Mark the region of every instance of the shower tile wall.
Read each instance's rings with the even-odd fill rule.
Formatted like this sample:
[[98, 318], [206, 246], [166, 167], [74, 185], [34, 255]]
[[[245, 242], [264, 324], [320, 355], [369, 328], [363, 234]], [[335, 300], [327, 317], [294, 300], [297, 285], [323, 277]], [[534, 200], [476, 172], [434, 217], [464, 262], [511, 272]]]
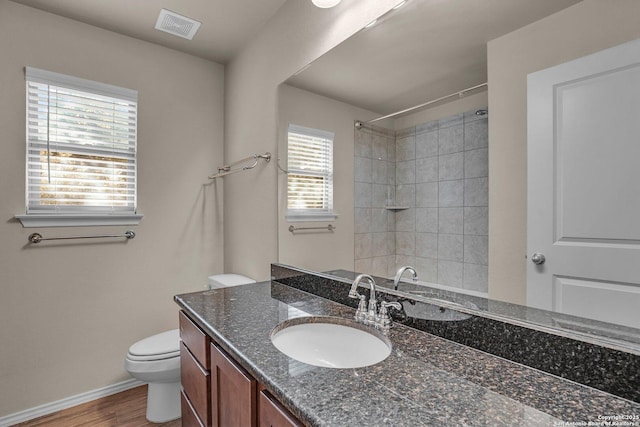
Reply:
[[[374, 261], [373, 247], [381, 241], [365, 236], [374, 232], [365, 232], [366, 218], [358, 218], [360, 213], [366, 215], [367, 211], [359, 211], [359, 195], [367, 188], [356, 182], [356, 234], [356, 238], [355, 269], [383, 276], [392, 276], [396, 268], [403, 265], [412, 265], [419, 272], [420, 280], [483, 292], [487, 291], [488, 209], [487, 116], [476, 116], [475, 110], [396, 132], [395, 144], [387, 140], [387, 152], [395, 146], [395, 199], [388, 201], [390, 205], [408, 207], [403, 210], [389, 210], [387, 216], [391, 215], [393, 219], [387, 218], [387, 234], [395, 229], [395, 257], [387, 256], [386, 271], [382, 259]], [[362, 131], [356, 131], [356, 154], [355, 171], [356, 181], [367, 177], [367, 138]], [[386, 162], [388, 185], [393, 185], [388, 169], [393, 167], [389, 153]], [[392, 245], [387, 242], [386, 251], [391, 251]], [[375, 208], [384, 200], [380, 197]], [[366, 251], [370, 243], [372, 252]]]
[[354, 191], [355, 233], [355, 270], [372, 274], [386, 276], [395, 268], [395, 220], [394, 213], [385, 208], [395, 196], [395, 181], [396, 177], [395, 164], [395, 132], [381, 128], [373, 127], [355, 131], [355, 158], [354, 173], [355, 187]]

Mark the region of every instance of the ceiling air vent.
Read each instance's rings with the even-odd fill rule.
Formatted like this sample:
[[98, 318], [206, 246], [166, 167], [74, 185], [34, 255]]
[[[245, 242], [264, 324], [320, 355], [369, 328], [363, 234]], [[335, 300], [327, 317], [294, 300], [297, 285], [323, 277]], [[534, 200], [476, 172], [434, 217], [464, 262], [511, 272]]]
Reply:
[[201, 23], [190, 18], [178, 14], [169, 10], [161, 9], [158, 19], [155, 26], [156, 29], [190, 40], [192, 39], [199, 28]]

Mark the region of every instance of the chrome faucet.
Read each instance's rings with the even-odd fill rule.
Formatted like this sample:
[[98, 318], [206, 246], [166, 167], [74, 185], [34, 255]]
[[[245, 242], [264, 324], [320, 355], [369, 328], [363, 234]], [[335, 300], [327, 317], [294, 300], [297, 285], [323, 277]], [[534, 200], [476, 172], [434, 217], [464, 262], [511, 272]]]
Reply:
[[[376, 325], [377, 309], [375, 283], [374, 279], [369, 275], [365, 274], [360, 274], [355, 278], [348, 295], [351, 298], [360, 298], [360, 303], [354, 319], [368, 325]], [[365, 314], [365, 297], [357, 292], [357, 288], [360, 284], [361, 281], [366, 279], [369, 283], [370, 287], [370, 294], [368, 306]]]
[[[370, 325], [380, 330], [385, 334], [387, 334], [392, 324], [392, 320], [388, 312], [388, 307], [392, 307], [398, 310], [402, 310], [402, 305], [398, 302], [391, 302], [381, 301], [380, 313], [378, 310], [376, 296], [375, 281], [371, 276], [364, 274], [360, 274], [355, 279], [352, 284], [348, 295], [350, 298], [359, 299], [359, 304], [355, 316], [355, 320], [366, 325]], [[361, 284], [361, 280], [368, 280], [370, 287], [370, 296], [367, 308], [366, 297], [358, 293], [357, 289]]]
[[383, 334], [388, 334], [392, 324], [392, 320], [390, 315], [388, 311], [388, 307], [392, 307], [398, 310], [402, 310], [402, 305], [398, 302], [390, 302], [382, 301], [379, 314], [376, 320], [376, 328], [382, 331]]
[[413, 274], [413, 280], [416, 281], [418, 280], [418, 276], [416, 271], [413, 267], [409, 266], [403, 266], [398, 269], [394, 278], [394, 290], [398, 290], [398, 286], [401, 278], [404, 273], [408, 270], [412, 272]]

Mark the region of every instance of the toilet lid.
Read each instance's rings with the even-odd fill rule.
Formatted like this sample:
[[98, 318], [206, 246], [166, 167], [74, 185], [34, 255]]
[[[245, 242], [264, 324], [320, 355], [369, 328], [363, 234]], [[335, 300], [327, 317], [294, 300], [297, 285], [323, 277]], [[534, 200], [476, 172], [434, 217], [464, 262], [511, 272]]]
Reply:
[[179, 329], [173, 330], [154, 335], [134, 343], [129, 349], [129, 354], [130, 358], [138, 360], [154, 360], [178, 356], [180, 343]]

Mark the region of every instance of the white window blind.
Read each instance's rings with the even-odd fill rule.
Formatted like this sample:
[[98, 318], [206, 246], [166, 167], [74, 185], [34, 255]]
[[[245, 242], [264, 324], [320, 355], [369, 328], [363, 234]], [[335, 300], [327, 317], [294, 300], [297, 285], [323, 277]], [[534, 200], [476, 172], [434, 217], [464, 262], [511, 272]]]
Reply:
[[26, 67], [27, 91], [27, 171], [26, 184], [27, 214], [134, 214], [136, 209], [136, 196], [137, 91], [86, 80], [38, 69]]
[[292, 220], [320, 220], [329, 217], [334, 218], [333, 211], [333, 147], [334, 133], [290, 124], [288, 130], [288, 174], [287, 219]]

